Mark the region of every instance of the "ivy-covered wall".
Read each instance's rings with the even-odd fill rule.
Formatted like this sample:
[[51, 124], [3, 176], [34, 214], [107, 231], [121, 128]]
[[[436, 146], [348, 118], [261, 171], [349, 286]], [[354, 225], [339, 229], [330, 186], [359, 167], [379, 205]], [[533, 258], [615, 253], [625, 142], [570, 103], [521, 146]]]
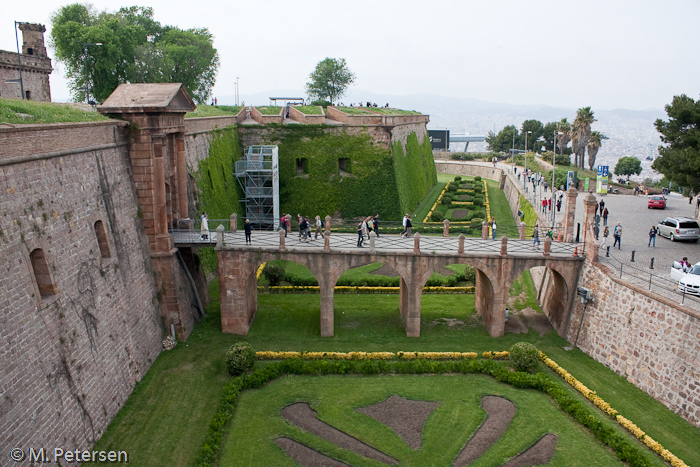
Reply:
[[428, 138], [423, 138], [423, 145], [419, 144], [417, 135], [414, 133], [409, 134], [405, 143], [405, 152], [401, 141], [393, 141], [392, 146], [392, 158], [394, 163], [396, 184], [398, 188], [400, 211], [407, 214], [413, 210], [437, 181], [437, 175], [430, 142]]

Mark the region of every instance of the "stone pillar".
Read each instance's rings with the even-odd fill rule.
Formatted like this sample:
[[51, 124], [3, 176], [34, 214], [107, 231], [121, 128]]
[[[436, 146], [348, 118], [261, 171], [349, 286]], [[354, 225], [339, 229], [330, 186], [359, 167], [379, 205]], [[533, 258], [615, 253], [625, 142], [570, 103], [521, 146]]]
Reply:
[[545, 238], [543, 252], [543, 256], [550, 256], [551, 247], [551, 243], [552, 241], [550, 237], [548, 236]]
[[279, 230], [280, 238], [280, 242], [279, 251], [281, 252], [285, 251], [285, 239], [286, 241], [285, 235], [285, 231], [283, 230]]
[[163, 150], [164, 152], [164, 135], [152, 135], [153, 146], [154, 166], [154, 174], [152, 190], [155, 209], [154, 227], [156, 235], [159, 234], [167, 233], [167, 214], [164, 165]]
[[[255, 275], [256, 263], [248, 261], [248, 254], [239, 251], [223, 250], [217, 250], [220, 291], [221, 329], [223, 333], [247, 335], [248, 331], [256, 310], [257, 292]], [[251, 296], [253, 289], [255, 289], [255, 293]], [[251, 280], [254, 287], [250, 287]]]
[[449, 219], [445, 219], [443, 222], [443, 227], [444, 225], [443, 231], [443, 235], [444, 237], [448, 237], [449, 235], [449, 231], [450, 223]]
[[463, 255], [464, 253], [464, 243], [465, 237], [461, 232], [458, 238], [458, 253], [459, 255]]
[[375, 248], [376, 238], [376, 234], [373, 229], [369, 234], [369, 238], [370, 248], [369, 253], [371, 254], [375, 254], [376, 252]]
[[415, 233], [417, 234], [414, 234], [414, 246], [413, 253], [416, 254], [420, 254], [420, 237], [421, 237], [419, 233]]
[[330, 238], [331, 234], [330, 229], [327, 229], [325, 234], [324, 237], [324, 251], [329, 252], [330, 250]]
[[225, 230], [222, 224], [219, 224], [216, 229], [217, 236], [216, 243], [216, 248], [220, 249], [223, 248], [224, 242], [224, 230]]
[[332, 337], [334, 334], [334, 289], [335, 283], [329, 280], [323, 283], [319, 280], [320, 298], [320, 331], [322, 337]]
[[505, 256], [507, 255], [507, 246], [508, 240], [507, 236], [503, 235], [501, 239], [500, 251], [500, 255]]
[[488, 237], [488, 232], [489, 226], [488, 228], [488, 223], [485, 219], [483, 222], [482, 220], [482, 234], [481, 238], [483, 239], [487, 239]]
[[564, 218], [564, 242], [573, 242], [574, 238], [576, 201], [579, 191], [572, 187], [567, 190], [565, 211]]
[[230, 231], [233, 233], [237, 232], [237, 212], [236, 214], [235, 212], [230, 215]]
[[597, 202], [596, 198], [592, 193], [588, 193], [584, 199], [584, 209], [583, 232], [583, 237], [582, 242], [584, 251], [590, 252], [598, 249], [593, 230], [595, 219], [595, 213]]
[[189, 219], [187, 192], [187, 172], [185, 150], [184, 133], [181, 132], [176, 135], [176, 167], [177, 175], [178, 213], [178, 219]]
[[330, 234], [331, 224], [331, 217], [332, 216], [329, 215], [325, 216], [325, 234], [328, 235]]
[[524, 240], [526, 237], [526, 232], [527, 226], [525, 222], [521, 222], [519, 226], [518, 225], [519, 233], [519, 238], [520, 240]]

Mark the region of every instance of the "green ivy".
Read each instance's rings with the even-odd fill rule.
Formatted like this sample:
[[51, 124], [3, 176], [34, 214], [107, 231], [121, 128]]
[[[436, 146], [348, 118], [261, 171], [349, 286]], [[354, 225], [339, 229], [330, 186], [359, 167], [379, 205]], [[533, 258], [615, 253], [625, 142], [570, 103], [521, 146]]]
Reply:
[[437, 181], [437, 175], [429, 139], [424, 137], [424, 143], [420, 145], [416, 134], [412, 133], [407, 137], [405, 153], [401, 142], [395, 142], [392, 146], [392, 157], [394, 161], [395, 174], [399, 195], [401, 212], [411, 212], [418, 204]]
[[[198, 169], [194, 176], [198, 190], [198, 199], [197, 212], [190, 212], [190, 218], [197, 219], [201, 216], [201, 211], [206, 211], [209, 219], [229, 219], [230, 215], [235, 212], [241, 220], [244, 215], [243, 203], [238, 202], [243, 196], [242, 190], [235, 179], [234, 170], [235, 161], [240, 159], [242, 152], [240, 145], [238, 132], [235, 126], [230, 126], [223, 129], [218, 129], [211, 132], [212, 137], [207, 158], [199, 162]], [[201, 248], [200, 253], [203, 266], [207, 272], [215, 272], [217, 268], [217, 260], [216, 253], [210, 248]], [[209, 222], [212, 230], [216, 228], [213, 222]]]
[[535, 212], [533, 207], [527, 199], [522, 195], [520, 195], [520, 210], [524, 213], [523, 220], [527, 225], [526, 233], [526, 237], [531, 237], [534, 225], [538, 222], [537, 214]]

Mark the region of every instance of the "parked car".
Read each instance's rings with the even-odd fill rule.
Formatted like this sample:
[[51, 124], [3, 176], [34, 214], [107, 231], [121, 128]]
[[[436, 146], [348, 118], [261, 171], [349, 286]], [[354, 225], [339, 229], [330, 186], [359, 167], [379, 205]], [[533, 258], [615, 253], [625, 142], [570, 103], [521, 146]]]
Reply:
[[648, 209], [655, 208], [665, 209], [666, 205], [666, 199], [662, 196], [658, 195], [654, 195], [649, 197], [648, 202]]
[[665, 219], [657, 225], [659, 235], [668, 238], [672, 241], [681, 240], [691, 240], [697, 242], [700, 237], [700, 225], [696, 220], [682, 217], [671, 217]]
[[672, 280], [678, 280], [678, 291], [694, 295], [700, 295], [700, 262], [690, 267], [688, 271], [684, 272], [679, 261], [674, 261], [670, 274]]

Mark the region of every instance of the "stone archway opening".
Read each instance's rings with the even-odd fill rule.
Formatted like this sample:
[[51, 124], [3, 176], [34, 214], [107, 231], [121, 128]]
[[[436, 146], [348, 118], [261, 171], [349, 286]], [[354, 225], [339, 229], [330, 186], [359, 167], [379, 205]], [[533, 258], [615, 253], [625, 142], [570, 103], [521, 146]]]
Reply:
[[477, 270], [474, 266], [464, 263], [455, 262], [441, 266], [429, 277], [424, 286], [421, 296], [421, 336], [454, 336], [456, 331], [471, 326], [479, 325], [475, 305], [475, 287]]
[[505, 332], [517, 334], [527, 333], [533, 330], [539, 333], [540, 336], [546, 334], [552, 330], [552, 326], [543, 311], [538, 300], [538, 294], [539, 286], [546, 268], [542, 267], [537, 267], [523, 271], [513, 282], [506, 297], [506, 307], [508, 311], [505, 327]]
[[539, 292], [539, 302], [544, 313], [548, 318], [552, 326], [560, 335], [564, 334], [568, 326], [570, 302], [570, 296], [571, 292], [564, 277], [554, 269], [546, 268]]

